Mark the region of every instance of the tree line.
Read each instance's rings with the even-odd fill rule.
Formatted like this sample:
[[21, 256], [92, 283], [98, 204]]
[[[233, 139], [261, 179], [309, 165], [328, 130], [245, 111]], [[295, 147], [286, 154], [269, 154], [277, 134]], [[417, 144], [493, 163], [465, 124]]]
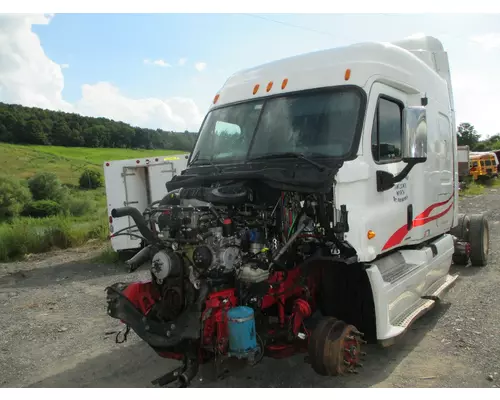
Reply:
[[123, 122], [119, 122], [104, 118], [86, 117], [78, 114], [10, 104], [0, 103], [0, 142], [19, 144], [44, 145], [52, 145], [72, 147], [109, 148], [166, 149], [190, 151], [197, 137], [197, 133], [191, 132], [176, 132], [135, 127]]
[[464, 145], [468, 145], [471, 150], [476, 151], [485, 151], [500, 150], [500, 133], [490, 136], [485, 139], [481, 140], [481, 135], [478, 133], [473, 125], [469, 123], [461, 123], [458, 128], [458, 139], [457, 141], [459, 146]]

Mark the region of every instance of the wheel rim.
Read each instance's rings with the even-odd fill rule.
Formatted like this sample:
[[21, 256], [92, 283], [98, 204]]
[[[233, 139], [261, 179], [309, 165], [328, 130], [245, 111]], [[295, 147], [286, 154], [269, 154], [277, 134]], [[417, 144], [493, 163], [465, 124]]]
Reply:
[[486, 224], [484, 225], [483, 238], [483, 250], [485, 255], [488, 255], [489, 251], [489, 232], [488, 225]]

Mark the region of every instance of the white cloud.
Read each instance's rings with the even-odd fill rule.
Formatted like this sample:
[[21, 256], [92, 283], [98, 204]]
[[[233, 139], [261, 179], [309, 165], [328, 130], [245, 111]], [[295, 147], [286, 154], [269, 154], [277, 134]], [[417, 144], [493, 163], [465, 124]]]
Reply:
[[420, 32], [419, 33], [415, 33], [409, 36], [405, 37], [405, 39], [419, 39], [425, 36], [425, 34]]
[[471, 41], [480, 45], [486, 49], [489, 50], [497, 48], [500, 48], [500, 33], [490, 33], [488, 34], [472, 36]]
[[65, 69], [69, 68], [69, 64], [62, 64], [59, 66], [63, 69]]
[[178, 62], [179, 67], [180, 66], [184, 66], [186, 64], [187, 60], [187, 58], [180, 58]]
[[90, 116], [100, 116], [129, 123], [136, 126], [155, 129], [159, 128], [167, 130], [197, 130], [203, 117], [193, 100], [182, 98], [171, 98], [167, 99], [149, 98], [132, 99], [122, 94], [118, 88], [107, 82], [102, 82], [92, 85], [87, 84], [82, 86], [82, 97], [75, 105], [79, 113]]
[[[0, 15], [0, 101], [50, 109], [74, 112], [90, 116], [101, 116], [129, 123], [137, 126], [170, 130], [197, 130], [203, 117], [199, 109], [192, 99], [182, 98], [142, 98], [136, 99], [125, 96], [118, 88], [106, 82], [82, 85], [82, 98], [72, 105], [63, 100], [64, 77], [61, 68], [67, 68], [67, 64], [58, 65], [47, 57], [37, 35], [31, 31], [32, 24], [49, 24], [52, 16], [36, 15]], [[164, 60], [145, 60], [145, 63], [163, 67], [170, 66]]]
[[202, 71], [206, 69], [207, 65], [205, 62], [199, 62], [195, 64], [195, 68], [199, 71], [201, 72]]
[[172, 66], [168, 63], [161, 59], [156, 60], [152, 61], [148, 59], [144, 59], [144, 64], [149, 65], [154, 65], [162, 67], [169, 67]]
[[38, 36], [31, 31], [32, 24], [49, 24], [51, 17], [42, 15], [27, 15], [13, 14], [0, 16], [0, 100], [4, 102], [22, 104], [28, 106], [57, 109], [68, 111], [71, 110], [71, 105], [62, 99], [62, 92], [64, 85], [64, 78], [60, 66], [47, 57], [42, 47]]

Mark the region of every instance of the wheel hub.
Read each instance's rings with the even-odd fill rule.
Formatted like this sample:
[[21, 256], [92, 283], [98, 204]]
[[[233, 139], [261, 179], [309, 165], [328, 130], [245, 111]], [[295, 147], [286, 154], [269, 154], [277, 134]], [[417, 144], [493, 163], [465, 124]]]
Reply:
[[312, 367], [318, 374], [329, 376], [343, 375], [347, 373], [357, 373], [356, 368], [363, 366], [360, 362], [360, 356], [365, 355], [360, 350], [360, 345], [366, 342], [360, 338], [364, 335], [353, 326], [334, 318], [325, 318], [314, 331], [309, 342], [309, 357]]

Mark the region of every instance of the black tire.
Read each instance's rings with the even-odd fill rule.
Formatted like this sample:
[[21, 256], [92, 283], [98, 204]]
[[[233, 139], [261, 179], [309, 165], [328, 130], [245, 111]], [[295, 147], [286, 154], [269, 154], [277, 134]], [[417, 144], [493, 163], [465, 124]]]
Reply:
[[464, 214], [459, 214], [458, 217], [458, 222], [457, 226], [453, 227], [450, 232], [453, 236], [457, 237], [460, 241], [464, 241], [468, 242], [469, 241], [470, 233], [470, 218], [468, 215]]
[[470, 240], [471, 250], [470, 259], [473, 266], [483, 267], [487, 265], [489, 253], [489, 244], [490, 238], [488, 221], [483, 214], [470, 215]]
[[455, 265], [459, 265], [463, 266], [468, 264], [469, 260], [466, 254], [462, 254], [456, 255], [454, 254], [452, 258], [453, 264]]

